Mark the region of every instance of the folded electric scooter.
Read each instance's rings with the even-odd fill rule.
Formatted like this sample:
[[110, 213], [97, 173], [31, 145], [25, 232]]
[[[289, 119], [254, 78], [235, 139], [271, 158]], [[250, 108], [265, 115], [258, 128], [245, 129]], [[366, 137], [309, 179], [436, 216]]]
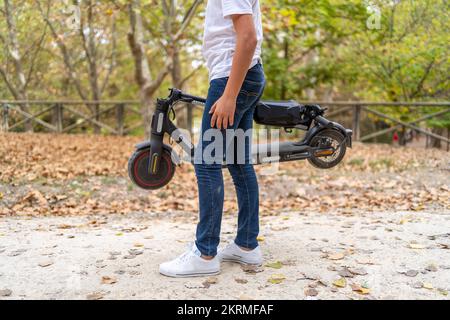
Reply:
[[[329, 121], [323, 117], [325, 110], [318, 105], [302, 105], [294, 101], [280, 102], [267, 102], [261, 101], [256, 107], [254, 115], [255, 122], [263, 125], [280, 127], [288, 131], [295, 129], [307, 131], [305, 136], [301, 141], [295, 142], [290, 141], [277, 143], [254, 145], [252, 151], [252, 160], [254, 164], [291, 161], [307, 159], [313, 166], [323, 169], [332, 168], [341, 162], [346, 152], [346, 148], [352, 146], [352, 131], [335, 122]], [[131, 180], [138, 186], [144, 189], [152, 190], [161, 188], [170, 182], [173, 177], [177, 164], [181, 162], [179, 155], [172, 151], [171, 147], [163, 142], [165, 134], [169, 135], [182, 149], [189, 156], [190, 162], [194, 161], [195, 148], [188, 138], [175, 126], [169, 115], [174, 114], [173, 107], [177, 102], [205, 105], [206, 99], [186, 94], [177, 89], [170, 89], [170, 93], [167, 99], [158, 99], [156, 109], [152, 119], [150, 140], [137, 145], [135, 151], [128, 162], [128, 170]]]

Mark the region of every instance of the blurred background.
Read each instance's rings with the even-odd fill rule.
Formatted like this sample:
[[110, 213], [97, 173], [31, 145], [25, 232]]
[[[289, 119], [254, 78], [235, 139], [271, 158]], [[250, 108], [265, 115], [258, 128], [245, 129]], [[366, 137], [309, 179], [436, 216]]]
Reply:
[[[2, 112], [1, 131], [18, 131], [121, 134], [144, 135], [156, 97], [166, 97], [168, 88], [175, 87], [204, 97], [208, 87], [207, 71], [201, 54], [205, 1], [199, 0], [68, 1], [0, 0], [0, 108]], [[264, 99], [320, 102], [329, 108], [330, 117], [354, 128], [357, 140], [428, 146], [448, 149], [450, 120], [448, 111], [449, 83], [449, 5], [447, 1], [419, 1], [261, 0], [265, 38], [263, 57], [265, 71], [268, 81]], [[177, 121], [179, 126], [193, 131], [197, 127], [201, 111], [191, 106], [177, 106]]]

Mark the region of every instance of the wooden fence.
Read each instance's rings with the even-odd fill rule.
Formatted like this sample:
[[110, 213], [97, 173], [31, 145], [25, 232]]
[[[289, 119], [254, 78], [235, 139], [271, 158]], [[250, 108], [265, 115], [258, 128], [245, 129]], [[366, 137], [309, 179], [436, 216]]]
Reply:
[[[100, 128], [106, 133], [120, 135], [125, 135], [143, 126], [139, 102], [134, 100], [124, 101], [93, 101], [87, 102], [77, 101], [0, 101], [0, 132], [15, 131], [23, 131], [25, 123], [29, 122], [42, 127], [49, 132], [65, 133], [72, 132], [78, 128], [88, 126]], [[330, 119], [345, 115], [353, 121], [346, 126], [352, 127], [355, 141], [368, 141], [380, 136], [394, 132], [409, 129], [421, 133], [427, 137], [436, 139], [447, 144], [447, 150], [450, 145], [450, 136], [445, 137], [432, 132], [429, 128], [420, 124], [428, 120], [435, 119], [450, 113], [450, 102], [416, 102], [412, 103], [398, 102], [321, 102], [301, 101], [305, 104], [319, 104], [330, 109], [325, 116]], [[379, 107], [397, 108], [401, 107], [416, 108], [432, 108], [433, 112], [425, 114], [411, 121], [406, 122], [395, 118], [383, 112]], [[364, 112], [393, 125], [376, 131], [368, 133], [362, 136], [361, 120]], [[188, 108], [188, 128], [191, 129], [193, 120], [192, 113], [193, 108], [202, 108], [196, 105], [178, 105], [176, 109]], [[97, 114], [92, 115], [87, 106], [99, 106]], [[29, 105], [29, 113], [23, 110], [22, 105]]]

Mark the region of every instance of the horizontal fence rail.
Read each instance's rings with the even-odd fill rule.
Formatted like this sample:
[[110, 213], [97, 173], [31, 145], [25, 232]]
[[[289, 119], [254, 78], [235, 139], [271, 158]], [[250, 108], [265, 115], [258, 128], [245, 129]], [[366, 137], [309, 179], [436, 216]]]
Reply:
[[[73, 132], [77, 130], [84, 130], [88, 127], [94, 128], [99, 131], [110, 134], [123, 135], [129, 134], [134, 130], [143, 128], [141, 113], [140, 101], [136, 100], [108, 101], [82, 101], [70, 100], [48, 101], [44, 100], [14, 101], [0, 100], [0, 131], [4, 132], [13, 131], [26, 131], [26, 125], [33, 127], [38, 126], [47, 131], [61, 133]], [[381, 136], [398, 131], [409, 129], [445, 143], [449, 149], [450, 138], [434, 133], [426, 126], [421, 125], [426, 121], [439, 118], [450, 113], [450, 102], [353, 102], [339, 101], [335, 102], [321, 101], [298, 101], [303, 104], [318, 104], [329, 109], [325, 116], [332, 120], [344, 116], [352, 120], [347, 126], [352, 128], [354, 133], [354, 141], [369, 141]], [[433, 112], [419, 115], [416, 119], [409, 121], [403, 121], [383, 112], [380, 107], [396, 108], [407, 107], [414, 111], [432, 107]], [[364, 114], [369, 115], [374, 119], [384, 120], [385, 125], [389, 122], [390, 126], [362, 135], [361, 121]], [[201, 107], [197, 105], [180, 104], [175, 107], [176, 111], [186, 108], [187, 112], [188, 129], [192, 130], [192, 109]]]

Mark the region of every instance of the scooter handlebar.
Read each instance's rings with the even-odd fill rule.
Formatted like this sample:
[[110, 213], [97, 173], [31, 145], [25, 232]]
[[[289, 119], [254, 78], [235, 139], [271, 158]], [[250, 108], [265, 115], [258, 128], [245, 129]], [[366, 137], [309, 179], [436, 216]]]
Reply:
[[325, 118], [321, 116], [317, 116], [314, 120], [323, 126], [329, 128], [333, 127], [333, 123]]
[[168, 90], [170, 91], [169, 98], [173, 102], [179, 101], [182, 100], [185, 102], [191, 103], [195, 102], [205, 104], [207, 99], [199, 97], [183, 93], [180, 89], [172, 88]]
[[190, 100], [190, 102], [194, 102], [203, 103], [203, 104], [206, 103], [206, 99], [204, 98], [199, 97], [186, 94], [183, 93], [181, 96], [182, 99], [185, 100]]

